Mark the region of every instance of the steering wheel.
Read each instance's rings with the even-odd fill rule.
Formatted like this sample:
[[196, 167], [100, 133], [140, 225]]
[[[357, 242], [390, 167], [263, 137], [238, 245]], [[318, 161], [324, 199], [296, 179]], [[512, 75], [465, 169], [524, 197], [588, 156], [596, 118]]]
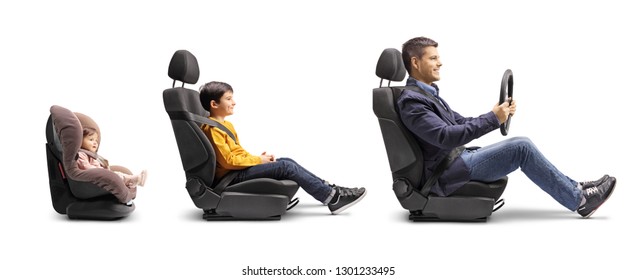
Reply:
[[[513, 75], [511, 70], [507, 69], [504, 73], [502, 79], [500, 92], [499, 103], [500, 104], [504, 103], [507, 99], [507, 98], [511, 98], [508, 103], [511, 104], [513, 93]], [[500, 125], [500, 130], [502, 135], [505, 136], [508, 134], [509, 129], [512, 115], [510, 115], [504, 123]]]

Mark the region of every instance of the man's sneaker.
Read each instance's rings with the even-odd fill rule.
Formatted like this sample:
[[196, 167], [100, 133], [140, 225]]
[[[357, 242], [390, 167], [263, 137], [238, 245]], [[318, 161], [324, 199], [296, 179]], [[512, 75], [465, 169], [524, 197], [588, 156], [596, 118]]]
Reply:
[[332, 214], [338, 214], [359, 202], [366, 194], [366, 188], [356, 188], [354, 189], [335, 186], [339, 194], [335, 203], [328, 203], [328, 207]]
[[593, 182], [589, 182], [585, 184], [582, 191], [583, 195], [586, 200], [585, 203], [578, 208], [578, 213], [585, 218], [589, 218], [605, 201], [609, 198], [613, 191], [616, 183], [616, 178], [610, 176], [606, 177], [606, 180], [596, 184]]
[[595, 181], [589, 181], [579, 182], [580, 186], [581, 185], [583, 189], [584, 188], [588, 185], [598, 185], [605, 181], [609, 178], [609, 175], [605, 175], [599, 179]]

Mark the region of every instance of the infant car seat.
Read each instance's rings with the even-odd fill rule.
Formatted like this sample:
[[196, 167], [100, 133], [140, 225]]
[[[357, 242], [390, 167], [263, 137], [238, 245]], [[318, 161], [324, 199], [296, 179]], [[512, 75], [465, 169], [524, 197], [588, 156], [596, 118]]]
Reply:
[[[229, 173], [219, 180], [214, 180], [215, 176], [216, 156], [211, 143], [201, 128], [201, 123], [213, 122], [207, 118], [209, 114], [201, 105], [198, 91], [184, 88], [184, 83], [195, 84], [199, 78], [199, 67], [196, 58], [188, 50], [177, 50], [170, 61], [168, 72], [169, 77], [173, 79], [173, 87], [165, 90], [163, 94], [164, 105], [172, 125], [186, 178], [186, 188], [195, 206], [204, 210], [203, 218], [207, 220], [228, 220], [243, 219], [254, 220], [269, 219], [276, 220], [298, 201], [294, 196], [298, 189], [298, 185], [294, 181], [263, 178], [251, 180], [231, 185], [229, 184], [234, 173]], [[175, 81], [183, 82], [181, 87], [175, 87]]]
[[[403, 208], [410, 211], [410, 221], [441, 221], [445, 220], [466, 221], [486, 221], [493, 211], [495, 205], [502, 206], [504, 200], [498, 200], [503, 192], [507, 182], [507, 177], [502, 178], [495, 182], [483, 182], [471, 181], [449, 196], [441, 197], [429, 193], [429, 190], [422, 190], [427, 178], [423, 178], [424, 167], [423, 154], [414, 136], [402, 123], [395, 103], [405, 86], [390, 87], [391, 81], [401, 82], [406, 74], [400, 51], [390, 48], [383, 51], [378, 61], [376, 74], [381, 80], [380, 87], [373, 90], [373, 110], [379, 121], [380, 126], [393, 179], [393, 190]], [[382, 87], [383, 80], [388, 80], [388, 87]]]
[[[129, 206], [120, 201], [129, 201], [135, 197], [137, 189], [128, 189], [118, 175], [111, 171], [99, 168], [86, 170], [79, 169], [76, 162], [77, 157], [83, 138], [83, 127], [91, 127], [99, 131], [97, 124], [89, 117], [80, 113], [74, 113], [63, 107], [54, 105], [50, 109], [50, 114], [46, 126], [46, 149], [50, 191], [54, 209], [61, 214], [65, 214], [71, 219], [113, 220], [127, 216], [133, 212], [135, 208], [134, 204]], [[129, 170], [120, 166], [111, 166], [111, 170], [132, 174]]]

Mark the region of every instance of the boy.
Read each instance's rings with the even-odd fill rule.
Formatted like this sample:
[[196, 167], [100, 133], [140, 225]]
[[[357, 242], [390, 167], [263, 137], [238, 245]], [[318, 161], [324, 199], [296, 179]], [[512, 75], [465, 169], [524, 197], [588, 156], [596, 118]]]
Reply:
[[203, 124], [202, 129], [213, 145], [216, 155], [217, 162], [215, 175], [215, 179], [219, 179], [232, 170], [239, 173], [229, 184], [234, 184], [256, 178], [270, 178], [280, 180], [288, 179], [294, 181], [299, 185], [309, 194], [328, 207], [332, 214], [338, 214], [357, 203], [367, 194], [365, 188], [347, 188], [330, 184], [308, 171], [291, 159], [287, 158], [277, 158], [264, 152], [260, 155], [252, 155], [242, 148], [233, 125], [225, 117], [232, 115], [235, 104], [233, 97], [233, 88], [227, 83], [212, 81], [200, 87], [200, 99], [202, 107], [210, 112], [210, 119], [219, 123], [225, 127], [234, 135], [230, 135], [221, 129]]

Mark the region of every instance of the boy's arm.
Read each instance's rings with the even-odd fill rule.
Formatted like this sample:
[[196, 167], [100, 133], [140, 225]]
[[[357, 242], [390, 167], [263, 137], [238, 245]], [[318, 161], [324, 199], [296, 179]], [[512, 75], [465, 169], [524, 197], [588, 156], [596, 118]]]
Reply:
[[208, 127], [207, 132], [209, 138], [212, 138], [214, 147], [217, 152], [217, 161], [223, 168], [233, 170], [241, 169], [260, 164], [262, 161], [260, 156], [252, 155], [244, 149], [224, 132], [217, 128], [212, 128]]

